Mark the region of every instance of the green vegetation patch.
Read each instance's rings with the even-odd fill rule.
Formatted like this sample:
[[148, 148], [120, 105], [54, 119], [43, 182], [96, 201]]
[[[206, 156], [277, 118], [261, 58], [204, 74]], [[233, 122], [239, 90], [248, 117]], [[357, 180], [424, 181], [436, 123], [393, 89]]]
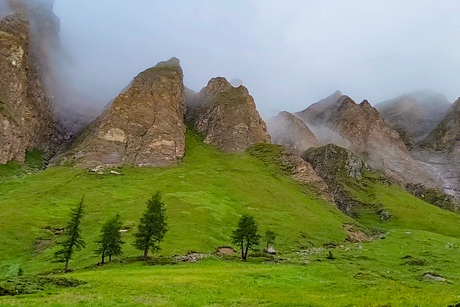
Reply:
[[0, 280], [0, 296], [12, 296], [26, 294], [32, 294], [46, 289], [59, 288], [65, 288], [76, 287], [80, 285], [85, 284], [86, 282], [72, 278], [65, 278], [61, 277], [57, 278], [49, 277], [30, 277], [22, 276], [20, 277], [16, 277], [3, 280]]

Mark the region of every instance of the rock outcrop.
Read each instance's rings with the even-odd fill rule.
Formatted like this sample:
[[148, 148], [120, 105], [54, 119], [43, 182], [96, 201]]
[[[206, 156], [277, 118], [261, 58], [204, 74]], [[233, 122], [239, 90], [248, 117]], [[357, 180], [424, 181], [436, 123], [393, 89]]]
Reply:
[[310, 164], [321, 178], [327, 183], [334, 198], [335, 203], [340, 210], [349, 215], [355, 215], [356, 207], [361, 204], [343, 187], [342, 182], [347, 176], [353, 180], [362, 180], [364, 172], [372, 170], [361, 158], [348, 150], [333, 144], [329, 144], [324, 146], [315, 148], [311, 148], [302, 154], [302, 158]]
[[302, 118], [310, 128], [314, 126], [318, 133], [312, 129], [319, 140], [323, 143], [332, 143], [348, 149], [364, 159], [368, 164], [401, 184], [412, 183], [420, 183], [428, 187], [441, 188], [441, 182], [433, 168], [426, 164], [413, 158], [396, 131], [387, 124], [376, 109], [371, 106], [367, 101], [357, 104], [347, 96], [341, 96], [334, 104], [321, 102], [313, 105], [302, 112]]
[[270, 138], [267, 132], [266, 124], [261, 118], [256, 108], [253, 97], [249, 95], [248, 90], [243, 86], [234, 87], [224, 78], [214, 78], [209, 81], [208, 85], [197, 94], [190, 97], [187, 102], [188, 109], [187, 114], [187, 120], [192, 123], [196, 130], [205, 136], [204, 141], [215, 146], [224, 151], [229, 152], [241, 152], [245, 150], [250, 146], [257, 143], [266, 143], [270, 142]]
[[294, 115], [286, 111], [282, 111], [276, 116], [267, 121], [267, 127], [273, 143], [285, 146], [297, 154], [301, 154], [302, 153], [311, 147], [317, 147], [322, 146], [313, 133], [304, 122]]
[[394, 129], [399, 133], [401, 138], [409, 148], [412, 148], [416, 143], [422, 139], [442, 121], [447, 111], [451, 105], [445, 96], [441, 94], [428, 91], [419, 91], [400, 96], [394, 99], [382, 102], [375, 106], [382, 116], [390, 125]]
[[5, 163], [11, 160], [24, 161], [26, 151], [33, 149], [38, 149], [50, 154], [60, 139], [52, 104], [45, 88], [45, 83], [40, 72], [41, 67], [39, 53], [32, 50], [31, 37], [31, 24], [26, 14], [15, 13], [4, 18], [0, 23], [0, 163]]
[[185, 143], [185, 127], [184, 123], [185, 99], [183, 80], [183, 73], [178, 59], [173, 58], [168, 61], [159, 63], [155, 66], [140, 73], [124, 91], [108, 105], [103, 113], [78, 136], [69, 151], [52, 162], [61, 164], [70, 163], [78, 166], [91, 167], [98, 165], [117, 165], [128, 164], [140, 166], [159, 166], [175, 164], [184, 155]]

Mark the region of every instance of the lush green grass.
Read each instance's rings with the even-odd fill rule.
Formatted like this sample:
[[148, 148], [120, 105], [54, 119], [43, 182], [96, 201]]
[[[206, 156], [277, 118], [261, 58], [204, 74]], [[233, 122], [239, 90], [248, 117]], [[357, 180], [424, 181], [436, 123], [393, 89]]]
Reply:
[[[427, 203], [416, 197], [408, 193], [403, 189], [390, 183], [377, 173], [367, 172], [364, 175], [362, 180], [343, 179], [344, 188], [354, 196], [358, 200], [365, 205], [359, 208], [357, 220], [364, 224], [365, 226], [382, 231], [393, 229], [411, 229], [424, 230], [449, 236], [460, 238], [460, 215]], [[387, 210], [391, 214], [391, 218], [387, 221], [383, 221], [377, 213], [381, 209]]]
[[[283, 167], [276, 167], [279, 147], [267, 146], [256, 148], [246, 154], [225, 154], [203, 143], [199, 137], [189, 132], [185, 159], [179, 166], [164, 168], [121, 168], [118, 175], [106, 170], [103, 175], [69, 167], [53, 167], [41, 172], [29, 172], [34, 161], [29, 158], [26, 166], [0, 166], [0, 277], [15, 276], [20, 268], [29, 276], [59, 270], [63, 264], [53, 263], [53, 254], [57, 249], [56, 242], [60, 237], [58, 229], [64, 227], [70, 209], [85, 195], [86, 213], [82, 226], [87, 248], [76, 253], [70, 264], [76, 271], [65, 275], [87, 282], [75, 288], [50, 288], [34, 294], [0, 298], [0, 306], [144, 306], [149, 305], [172, 306], [411, 306], [446, 306], [460, 301], [460, 222], [460, 215], [425, 203], [386, 181], [377, 174], [367, 173], [361, 181], [344, 181], [345, 188], [365, 206], [359, 208], [357, 221], [344, 215], [331, 204], [317, 198], [291, 180]], [[230, 234], [242, 213], [254, 214], [262, 230], [273, 228], [278, 234], [275, 246], [280, 253], [276, 261], [252, 257], [246, 264], [236, 258], [222, 259], [211, 257], [198, 263], [149, 265], [134, 260], [142, 253], [131, 246], [132, 234], [149, 198], [156, 190], [161, 190], [166, 205], [170, 229], [162, 245], [160, 262], [171, 263], [171, 256], [193, 250], [206, 253], [214, 252], [217, 247], [230, 244]], [[94, 266], [100, 259], [92, 253], [103, 222], [120, 212], [127, 228], [124, 261], [101, 267]], [[346, 237], [343, 224], [354, 223], [382, 232], [384, 237], [368, 243], [351, 244], [343, 243]], [[424, 272], [434, 272], [447, 277], [447, 282], [428, 281], [423, 278]], [[335, 260], [327, 260], [328, 250], [320, 246], [333, 242], [337, 247], [332, 250]], [[383, 208], [393, 215], [388, 221], [382, 221], [376, 212]], [[35, 155], [36, 166], [42, 161]]]
[[[100, 268], [84, 270], [66, 275], [88, 283], [79, 287], [60, 290], [52, 289], [37, 294], [0, 298], [0, 304], [7, 306], [143, 306], [151, 305], [166, 306], [390, 306], [446, 306], [460, 301], [460, 263], [458, 259], [460, 240], [417, 230], [407, 234], [401, 230], [390, 232], [385, 239], [362, 244], [346, 245], [333, 250], [334, 260], [327, 260], [328, 250], [323, 249], [306, 256], [291, 256], [291, 263], [258, 262], [255, 258], [246, 263], [240, 261], [211, 258], [191, 264], [148, 266], [140, 263], [128, 264], [113, 264]], [[423, 279], [425, 272], [439, 273], [448, 279], [445, 283]]]
[[[302, 192], [292, 180], [285, 176], [278, 176], [266, 168], [263, 162], [248, 154], [224, 154], [201, 142], [197, 136], [188, 133], [186, 156], [180, 166], [165, 168], [124, 168], [116, 170], [123, 175], [108, 174], [101, 175], [68, 167], [53, 167], [45, 171], [2, 180], [0, 187], [0, 240], [2, 248], [0, 255], [0, 271], [2, 275], [12, 275], [21, 267], [27, 272], [39, 272], [61, 267], [61, 264], [52, 263], [58, 237], [52, 229], [64, 227], [70, 209], [85, 195], [86, 213], [82, 225], [84, 238], [87, 243], [87, 248], [77, 253], [71, 263], [72, 268], [80, 268], [97, 263], [98, 259], [93, 253], [97, 236], [103, 223], [116, 213], [120, 213], [126, 224], [133, 228], [144, 210], [147, 199], [157, 190], [161, 191], [167, 207], [168, 221], [170, 228], [161, 247], [166, 255], [184, 253], [190, 250], [212, 252], [219, 246], [231, 244], [230, 235], [242, 213], [254, 214], [262, 231], [269, 227], [278, 233], [278, 248], [287, 251], [326, 243], [343, 241], [346, 237], [343, 227], [344, 222], [354, 222], [337, 210], [334, 206]], [[141, 255], [131, 246], [133, 229], [125, 234], [125, 256]]]

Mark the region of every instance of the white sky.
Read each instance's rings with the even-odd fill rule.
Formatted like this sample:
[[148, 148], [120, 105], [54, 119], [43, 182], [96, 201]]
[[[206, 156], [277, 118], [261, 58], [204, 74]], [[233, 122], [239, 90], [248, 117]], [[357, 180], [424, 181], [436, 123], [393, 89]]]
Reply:
[[179, 57], [184, 72], [186, 86], [198, 91], [213, 77], [223, 76], [230, 80], [239, 77], [254, 97], [259, 110], [265, 118], [280, 110], [297, 111], [338, 90], [359, 102], [366, 98], [373, 104], [414, 90], [429, 89], [445, 94], [452, 103], [460, 94], [460, 1], [454, 0], [335, 0], [283, 0], [201, 0], [56, 0], [55, 13], [61, 18], [61, 40], [70, 60], [67, 71], [76, 85], [103, 105], [113, 98], [141, 71], [173, 56]]

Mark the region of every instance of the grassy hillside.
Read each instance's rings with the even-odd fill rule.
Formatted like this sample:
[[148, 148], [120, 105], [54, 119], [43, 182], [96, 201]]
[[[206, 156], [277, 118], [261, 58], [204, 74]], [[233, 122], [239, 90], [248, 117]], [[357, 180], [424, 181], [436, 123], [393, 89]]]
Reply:
[[[341, 184], [354, 198], [364, 205], [359, 207], [358, 211], [357, 220], [368, 227], [381, 231], [386, 231], [392, 229], [410, 229], [423, 230], [455, 237], [460, 238], [460, 215], [427, 203], [420, 199], [410, 194], [400, 187], [392, 184], [381, 175], [379, 173], [367, 171], [363, 173], [363, 179], [359, 180], [355, 180], [348, 177], [342, 176]], [[381, 215], [382, 209], [392, 216], [387, 220], [383, 220]]]
[[220, 246], [230, 244], [230, 235], [241, 214], [248, 212], [255, 215], [262, 231], [270, 227], [278, 233], [277, 248], [286, 251], [333, 242], [343, 241], [346, 237], [342, 224], [353, 221], [345, 216], [332, 205], [303, 193], [291, 179], [274, 173], [266, 168], [263, 162], [247, 154], [225, 154], [201, 142], [198, 136], [188, 132], [186, 158], [179, 166], [164, 168], [124, 168], [115, 170], [122, 175], [110, 174], [109, 170], [102, 175], [72, 168], [56, 167], [35, 173], [3, 178], [0, 185], [0, 240], [3, 251], [0, 255], [0, 271], [2, 275], [14, 275], [21, 266], [26, 272], [39, 272], [63, 266], [52, 262], [52, 256], [56, 248], [57, 230], [65, 226], [69, 211], [84, 195], [86, 207], [86, 213], [82, 226], [87, 248], [78, 253], [70, 265], [76, 269], [97, 263], [98, 258], [92, 254], [101, 225], [114, 214], [119, 213], [131, 229], [126, 233], [125, 256], [141, 255], [131, 246], [133, 229], [145, 208], [145, 202], [156, 190], [160, 190], [167, 205], [168, 221], [170, 228], [161, 247], [163, 254], [168, 255], [184, 253], [191, 250], [210, 253]]

